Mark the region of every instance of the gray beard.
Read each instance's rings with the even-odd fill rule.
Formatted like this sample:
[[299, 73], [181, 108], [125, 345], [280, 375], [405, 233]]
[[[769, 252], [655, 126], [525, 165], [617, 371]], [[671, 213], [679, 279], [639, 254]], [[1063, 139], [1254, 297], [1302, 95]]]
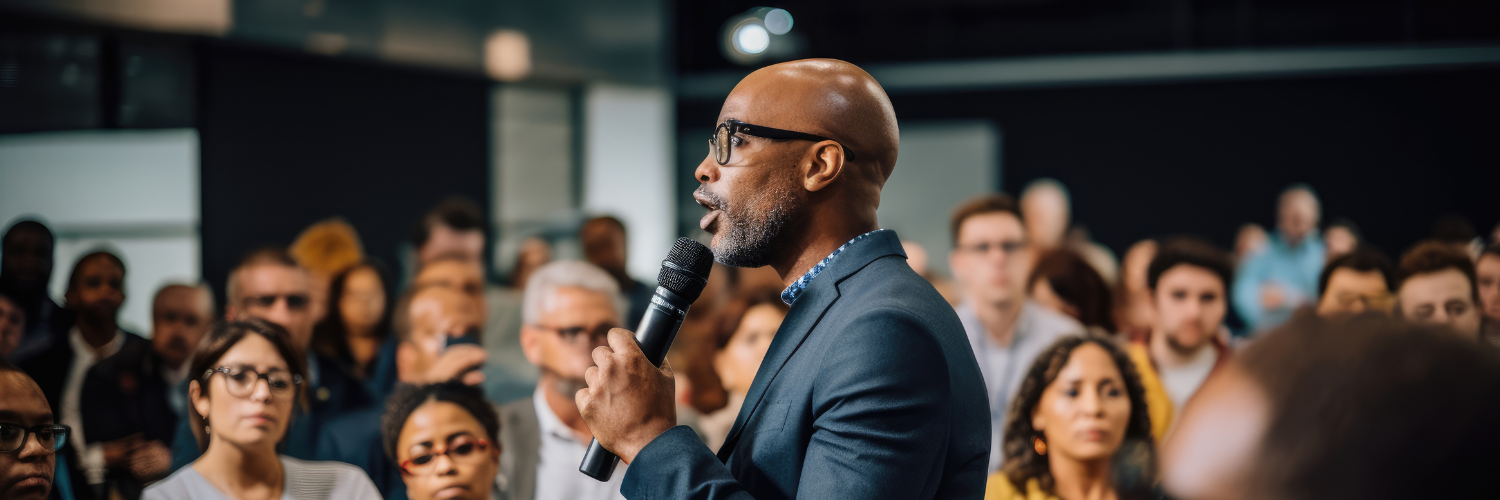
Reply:
[[551, 389], [558, 394], [566, 396], [570, 398], [574, 397], [579, 390], [588, 388], [587, 383], [581, 379], [570, 379], [559, 376], [555, 376]]
[[[720, 235], [711, 249], [717, 262], [729, 266], [751, 268], [771, 265], [780, 248], [783, 237], [799, 218], [802, 211], [790, 189], [777, 189], [762, 194], [751, 200], [736, 207], [729, 207], [719, 202], [721, 210]], [[770, 208], [760, 213], [746, 207], [759, 206], [769, 204]]]

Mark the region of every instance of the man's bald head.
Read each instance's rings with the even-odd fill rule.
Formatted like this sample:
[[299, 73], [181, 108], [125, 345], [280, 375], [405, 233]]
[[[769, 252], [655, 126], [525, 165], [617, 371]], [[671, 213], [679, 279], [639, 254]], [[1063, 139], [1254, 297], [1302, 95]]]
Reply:
[[734, 118], [749, 123], [819, 135], [837, 141], [855, 155], [846, 162], [856, 165], [872, 167], [880, 185], [889, 178], [897, 160], [899, 133], [895, 112], [885, 91], [873, 77], [856, 65], [833, 59], [807, 59], [771, 65], [756, 71], [743, 79], [726, 99], [721, 118]]
[[881, 190], [897, 162], [899, 132], [893, 108], [883, 89], [869, 74], [852, 64], [828, 58], [779, 63], [759, 70], [744, 78], [726, 99], [716, 125], [738, 120], [732, 135], [715, 136], [715, 148], [693, 173], [701, 185], [693, 194], [696, 200], [711, 211], [700, 221], [700, 227], [715, 235], [710, 245], [718, 262], [738, 267], [787, 266], [797, 259], [788, 252], [803, 252], [817, 238], [860, 234], [878, 228], [876, 216]]

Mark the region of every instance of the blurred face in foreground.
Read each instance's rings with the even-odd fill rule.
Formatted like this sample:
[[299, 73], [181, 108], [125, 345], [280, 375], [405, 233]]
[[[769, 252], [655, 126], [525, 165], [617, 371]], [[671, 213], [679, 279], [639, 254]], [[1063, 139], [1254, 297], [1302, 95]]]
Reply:
[[1074, 350], [1054, 381], [1045, 390], [1032, 414], [1032, 426], [1045, 438], [1047, 454], [1050, 464], [1060, 460], [1087, 462], [1109, 460], [1124, 440], [1131, 413], [1131, 405], [1122, 374], [1107, 351], [1092, 343], [1084, 343]]
[[483, 425], [461, 406], [452, 402], [429, 400], [411, 413], [400, 432], [397, 444], [397, 461], [410, 498], [414, 500], [445, 499], [488, 500], [499, 466], [500, 444], [489, 442]]
[[1478, 335], [1480, 327], [1480, 312], [1473, 300], [1473, 291], [1469, 280], [1464, 273], [1456, 269], [1449, 268], [1433, 272], [1414, 275], [1405, 279], [1398, 291], [1398, 298], [1403, 316], [1409, 320], [1422, 323], [1447, 325], [1460, 334], [1471, 336]]
[[1263, 390], [1237, 366], [1232, 363], [1216, 375], [1210, 378], [1185, 406], [1182, 418], [1162, 446], [1162, 485], [1171, 496], [1180, 500], [1234, 500], [1247, 498], [1248, 483], [1270, 418], [1270, 403]]

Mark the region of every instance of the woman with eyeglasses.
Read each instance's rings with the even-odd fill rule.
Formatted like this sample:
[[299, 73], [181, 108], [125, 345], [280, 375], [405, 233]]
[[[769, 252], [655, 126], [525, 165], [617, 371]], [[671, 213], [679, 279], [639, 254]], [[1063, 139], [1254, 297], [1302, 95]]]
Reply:
[[409, 499], [482, 500], [504, 498], [495, 480], [500, 467], [499, 419], [494, 409], [479, 389], [456, 381], [418, 386], [401, 385], [390, 398], [382, 424], [382, 443], [386, 454], [399, 466]]
[[379, 493], [361, 469], [344, 463], [304, 461], [278, 455], [277, 449], [293, 417], [295, 401], [304, 399], [305, 357], [291, 346], [288, 333], [281, 327], [260, 319], [218, 324], [199, 344], [189, 373], [194, 377], [189, 386], [189, 418], [203, 454], [194, 462], [145, 490], [142, 499], [231, 499], [244, 500], [379, 499]]

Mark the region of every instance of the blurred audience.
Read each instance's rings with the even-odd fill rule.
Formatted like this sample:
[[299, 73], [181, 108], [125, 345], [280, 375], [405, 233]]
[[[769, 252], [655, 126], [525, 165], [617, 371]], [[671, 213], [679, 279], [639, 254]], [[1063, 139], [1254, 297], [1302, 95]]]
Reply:
[[[397, 305], [394, 321], [397, 343], [395, 350], [396, 378], [401, 383], [419, 385], [456, 380], [469, 385], [479, 385], [486, 377], [477, 368], [487, 360], [486, 351], [475, 344], [482, 323], [480, 306], [457, 289], [441, 286], [420, 286], [403, 296]], [[316, 437], [317, 459], [338, 461], [358, 466], [367, 473], [379, 491], [389, 498], [403, 498], [405, 486], [394, 463], [389, 461], [381, 447], [381, 418], [386, 406], [382, 403], [369, 405], [342, 414], [328, 424], [326, 429]]]
[[1238, 279], [1233, 286], [1235, 308], [1251, 333], [1274, 326], [1286, 320], [1296, 307], [1315, 302], [1318, 276], [1327, 258], [1325, 246], [1317, 230], [1321, 209], [1318, 199], [1311, 187], [1305, 184], [1295, 184], [1282, 192], [1279, 198], [1277, 225], [1277, 232], [1269, 237], [1265, 250], [1240, 263], [1237, 273]]
[[70, 274], [64, 298], [66, 309], [53, 317], [54, 326], [67, 328], [46, 350], [22, 361], [19, 366], [31, 376], [42, 389], [59, 421], [73, 430], [69, 446], [75, 449], [78, 460], [70, 464], [87, 487], [76, 493], [79, 498], [94, 498], [102, 493], [108, 469], [126, 465], [141, 443], [138, 439], [107, 441], [90, 438], [85, 424], [95, 418], [111, 418], [114, 408], [90, 409], [102, 415], [85, 415], [83, 403], [84, 386], [90, 369], [103, 360], [122, 352], [131, 357], [129, 364], [139, 362], [139, 357], [151, 353], [151, 343], [138, 335], [121, 330], [117, 324], [118, 314], [125, 299], [124, 282], [126, 271], [123, 261], [110, 251], [95, 251], [80, 257]]
[[65, 426], [56, 424], [49, 403], [40, 387], [27, 374], [0, 358], [0, 498], [12, 500], [72, 499], [73, 484], [69, 484], [65, 467], [58, 467], [59, 463], [66, 461], [59, 455], [67, 441], [70, 430]]
[[500, 460], [507, 498], [512, 500], [623, 499], [619, 491], [625, 470], [616, 470], [608, 482], [600, 482], [577, 472], [593, 436], [575, 404], [576, 392], [587, 387], [583, 377], [588, 368], [594, 366], [593, 349], [607, 345], [607, 333], [620, 326], [627, 306], [615, 276], [594, 265], [578, 261], [556, 261], [540, 267], [528, 282], [523, 303], [522, 347], [529, 361], [540, 369], [541, 375], [531, 397], [500, 406], [501, 438], [506, 454]]
[[366, 388], [376, 401], [381, 401], [394, 383], [395, 355], [396, 344], [390, 333], [391, 326], [392, 292], [383, 267], [374, 261], [366, 260], [352, 265], [333, 277], [328, 292], [328, 313], [314, 328], [312, 347], [316, 352], [339, 361], [351, 375], [365, 381]]
[[1494, 496], [1493, 471], [1500, 468], [1500, 428], [1493, 423], [1500, 419], [1500, 354], [1491, 349], [1476, 349], [1474, 339], [1440, 334], [1434, 327], [1393, 321], [1379, 315], [1366, 315], [1347, 321], [1329, 322], [1301, 313], [1293, 321], [1257, 340], [1206, 385], [1188, 406], [1175, 431], [1163, 445], [1163, 484], [1170, 497], [1185, 500], [1283, 499], [1288, 500], [1370, 500], [1422, 498], [1489, 498]]
[[25, 325], [26, 321], [25, 312], [18, 303], [6, 295], [0, 292], [0, 360], [9, 360], [12, 354], [20, 344], [25, 333]]
[[1229, 302], [1228, 291], [1232, 278], [1232, 267], [1227, 254], [1205, 242], [1185, 238], [1164, 244], [1148, 268], [1147, 281], [1156, 320], [1155, 325], [1146, 336], [1133, 340], [1127, 352], [1137, 368], [1149, 408], [1153, 436], [1158, 439], [1165, 437], [1177, 414], [1210, 375], [1221, 367], [1230, 355], [1227, 344], [1228, 331], [1224, 324]]
[[1155, 257], [1159, 244], [1154, 240], [1148, 239], [1137, 242], [1128, 249], [1122, 263], [1122, 275], [1117, 287], [1115, 310], [1114, 315], [1117, 327], [1126, 339], [1135, 339], [1143, 337], [1154, 327], [1154, 307], [1152, 303], [1152, 296], [1147, 277], [1150, 264]]
[[987, 500], [1025, 500], [1055, 498], [1078, 499], [1139, 498], [1153, 486], [1154, 447], [1144, 390], [1130, 360], [1111, 340], [1094, 336], [1066, 337], [1051, 344], [1030, 364], [1020, 391], [1009, 408], [1006, 424], [1003, 469], [989, 478], [985, 494]]
[[215, 327], [197, 347], [190, 372], [194, 376], [189, 389], [191, 404], [190, 420], [201, 456], [163, 480], [146, 487], [143, 499], [225, 498], [301, 498], [380, 499], [377, 490], [359, 469], [343, 463], [305, 461], [278, 453], [278, 443], [295, 438], [289, 430], [304, 414], [294, 415], [295, 401], [306, 396], [307, 379], [313, 374], [303, 362], [302, 349], [283, 327], [267, 321], [253, 319], [223, 323]]
[[1027, 292], [1037, 304], [1045, 308], [1074, 318], [1093, 333], [1105, 335], [1116, 333], [1116, 328], [1112, 316], [1112, 302], [1109, 287], [1089, 263], [1073, 251], [1065, 249], [1056, 249], [1043, 254], [1038, 260], [1032, 271], [1028, 280]]
[[1445, 325], [1463, 336], [1477, 339], [1480, 332], [1481, 316], [1474, 263], [1464, 250], [1451, 244], [1439, 241], [1428, 241], [1417, 245], [1402, 256], [1398, 269], [1399, 281], [1397, 296], [1401, 316], [1413, 322]]
[[627, 233], [623, 222], [614, 217], [602, 216], [589, 219], [580, 227], [579, 238], [587, 261], [605, 270], [616, 280], [622, 293], [629, 305], [624, 319], [626, 325], [636, 325], [644, 315], [653, 294], [654, 288], [631, 278], [626, 272], [627, 256]]
[[[318, 439], [328, 428], [328, 422], [344, 412], [374, 404], [373, 398], [359, 381], [347, 373], [338, 361], [310, 350], [314, 320], [311, 308], [312, 276], [284, 250], [277, 248], [264, 248], [250, 252], [228, 275], [225, 320], [236, 321], [254, 318], [264, 320], [286, 331], [293, 350], [302, 356], [296, 362], [305, 368], [308, 374], [303, 386], [308, 397], [299, 402], [299, 418], [286, 429], [287, 439], [281, 453], [296, 459], [309, 460], [316, 456]], [[184, 426], [180, 424], [173, 448], [173, 470], [197, 458], [201, 450], [185, 445]]]
[[774, 288], [765, 288], [736, 299], [727, 308], [723, 324], [717, 336], [712, 362], [713, 368], [727, 394], [727, 404], [723, 409], [703, 416], [699, 421], [699, 429], [710, 449], [717, 450], [727, 438], [761, 363], [789, 308], [779, 297], [779, 291]]
[[516, 261], [511, 273], [511, 289], [523, 292], [529, 279], [537, 269], [553, 260], [553, 249], [551, 244], [545, 239], [538, 237], [530, 237], [521, 241]]
[[[534, 366], [527, 362], [521, 348], [519, 329], [511, 339], [495, 335], [495, 330], [488, 328], [497, 325], [487, 315], [494, 310], [487, 306], [495, 295], [484, 285], [483, 268], [478, 262], [456, 256], [440, 256], [424, 265], [414, 279], [413, 288], [436, 287], [449, 288], [462, 294], [475, 304], [479, 320], [484, 327], [477, 338], [478, 344], [482, 346], [488, 360], [481, 369], [484, 376], [483, 387], [488, 397], [497, 402], [508, 402], [524, 398], [533, 391], [538, 374]], [[512, 312], [504, 312], [511, 315], [520, 323], [520, 308]]]
[[1267, 248], [1269, 240], [1267, 232], [1261, 225], [1253, 223], [1246, 223], [1240, 227], [1237, 233], [1234, 245], [1234, 258], [1237, 266], [1245, 262], [1252, 256], [1262, 252]]
[[1063, 184], [1055, 179], [1043, 178], [1031, 182], [1022, 192], [1020, 199], [1020, 213], [1024, 214], [1028, 240], [1040, 253], [1059, 248], [1069, 248], [1085, 259], [1109, 283], [1116, 282], [1118, 274], [1118, 264], [1113, 253], [1103, 246], [1091, 241], [1086, 230], [1073, 226], [1071, 218], [1071, 200], [1069, 192]]
[[63, 337], [71, 322], [62, 318], [55, 320], [62, 325], [54, 325], [54, 320], [62, 309], [50, 298], [47, 288], [53, 272], [55, 237], [48, 227], [35, 220], [21, 219], [12, 223], [0, 241], [0, 292], [19, 305], [24, 314], [26, 324], [20, 344], [11, 352], [11, 359], [18, 363], [50, 347], [54, 339]]
[[1319, 300], [1316, 307], [1317, 314], [1326, 317], [1345, 317], [1370, 311], [1390, 315], [1395, 302], [1394, 288], [1396, 284], [1395, 271], [1389, 260], [1377, 248], [1360, 246], [1343, 255], [1335, 258], [1326, 265], [1319, 278]]
[[925, 247], [914, 241], [902, 241], [903, 250], [906, 254], [908, 263], [916, 273], [925, 279], [952, 305], [956, 305], [962, 300], [952, 281], [945, 278], [930, 268], [929, 255]]
[[952, 217], [950, 226], [954, 247], [950, 257], [950, 266], [962, 287], [964, 300], [956, 309], [975, 354], [988, 390], [993, 432], [989, 469], [992, 473], [1000, 467], [1006, 409], [1021, 384], [1025, 369], [1043, 349], [1065, 335], [1082, 333], [1086, 329], [1074, 319], [1039, 306], [1026, 296], [1026, 281], [1034, 261], [1034, 251], [1028, 240], [1026, 227], [1018, 207], [1010, 197], [1003, 194], [991, 194], [969, 200], [958, 206]]
[[1484, 322], [1482, 335], [1490, 342], [1500, 346], [1500, 243], [1494, 243], [1485, 249], [1476, 263], [1476, 274], [1478, 281], [1480, 300]]
[[288, 252], [308, 271], [312, 278], [311, 311], [315, 322], [323, 321], [329, 310], [329, 289], [331, 281], [350, 267], [359, 263], [364, 259], [362, 245], [356, 230], [343, 217], [335, 217], [312, 224], [304, 230], [288, 248]]
[[1479, 236], [1475, 228], [1465, 216], [1458, 214], [1447, 214], [1438, 218], [1434, 223], [1429, 241], [1438, 242], [1449, 245], [1476, 260], [1484, 247], [1483, 241]]
[[417, 386], [403, 385], [390, 399], [382, 423], [382, 448], [387, 458], [397, 464], [406, 487], [406, 497], [415, 500], [474, 500], [507, 499], [497, 480], [502, 450], [498, 436], [500, 424], [497, 414], [480, 390], [467, 384], [451, 381]]
[[1363, 243], [1363, 237], [1358, 227], [1352, 220], [1345, 218], [1337, 218], [1327, 226], [1323, 233], [1323, 237], [1326, 248], [1325, 261], [1331, 261], [1353, 251]]
[[141, 343], [128, 344], [118, 353], [97, 363], [87, 374], [80, 398], [89, 440], [122, 443], [128, 454], [109, 466], [106, 479], [107, 498], [138, 499], [145, 484], [165, 476], [171, 464], [171, 449], [177, 427], [187, 416], [187, 380], [193, 351], [209, 328], [213, 317], [213, 298], [206, 286], [168, 285], [158, 291], [153, 301], [153, 320], [150, 350]]

